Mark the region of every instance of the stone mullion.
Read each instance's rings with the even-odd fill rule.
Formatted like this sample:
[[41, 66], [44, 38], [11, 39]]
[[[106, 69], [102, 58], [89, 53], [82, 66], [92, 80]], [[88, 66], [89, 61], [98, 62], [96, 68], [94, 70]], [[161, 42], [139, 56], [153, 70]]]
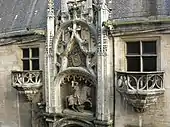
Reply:
[[109, 110], [109, 103], [110, 105], [109, 99], [110, 97], [108, 96], [110, 92], [110, 88], [109, 87], [110, 83], [108, 79], [109, 74], [108, 76], [109, 69], [108, 71], [108, 69], [110, 65], [108, 63], [108, 55], [109, 55], [107, 51], [108, 51], [108, 41], [107, 34], [107, 30], [106, 30], [104, 31], [103, 32], [103, 48], [104, 62], [104, 66], [103, 64], [104, 70], [104, 106], [105, 104], [104, 113], [104, 120], [108, 121], [109, 120], [110, 120], [109, 112], [110, 108]]
[[[96, 106], [96, 115], [98, 120], [103, 120], [104, 118], [103, 119], [104, 111], [104, 80], [103, 75], [104, 77], [103, 62], [104, 62], [102, 52], [102, 36], [103, 38], [102, 33], [102, 22], [100, 18], [99, 18], [98, 25], [98, 38], [97, 53], [97, 65], [98, 63], [97, 68], [97, 95], [96, 100], [97, 98], [96, 103], [97, 103]], [[100, 17], [101, 17], [101, 9], [98, 14], [99, 16]]]
[[53, 78], [53, 64], [52, 66], [53, 62], [52, 63], [53, 59], [53, 45], [54, 29], [54, 1], [52, 0], [48, 0], [48, 4], [47, 19], [47, 40], [45, 44], [45, 85], [46, 101], [46, 111], [49, 112], [53, 112], [53, 104], [54, 99], [53, 95], [54, 97], [53, 89], [54, 89], [52, 80]]
[[105, 70], [105, 84], [104, 82], [105, 86], [105, 118], [108, 122], [112, 122], [111, 119], [111, 115], [113, 115], [113, 100], [114, 102], [113, 98], [114, 99], [113, 95], [114, 97], [113, 92], [113, 77], [114, 79], [113, 72], [113, 47], [112, 43], [114, 42], [110, 41], [113, 39], [109, 39], [109, 37], [107, 33], [105, 40], [106, 39], [107, 42], [106, 47], [105, 66], [104, 64]]
[[109, 14], [107, 9], [106, 5], [102, 3], [101, 7], [99, 11], [98, 18], [98, 50], [97, 54], [98, 58], [97, 65], [98, 72], [98, 76], [97, 95], [97, 108], [96, 112], [97, 118], [99, 121], [103, 121], [104, 123], [97, 122], [96, 124], [99, 125], [96, 127], [105, 126], [109, 126], [110, 118], [111, 111], [110, 108], [110, 96], [112, 92], [110, 91], [113, 89], [110, 89], [112, 84], [113, 83], [111, 79], [113, 78], [111, 67], [111, 60], [113, 56], [112, 56], [110, 48], [108, 46], [109, 41], [108, 34], [108, 30], [103, 26], [103, 22], [107, 20], [108, 19], [107, 15]]
[[48, 69], [48, 40], [45, 44], [45, 74], [44, 72], [45, 76], [44, 74], [45, 80], [45, 93], [46, 97], [45, 95], [46, 99], [45, 97], [46, 101], [46, 112], [49, 112], [49, 108], [50, 98], [49, 92], [48, 79], [48, 75], [47, 77], [48, 73], [47, 75]]
[[108, 56], [108, 65], [110, 66], [107, 66], [107, 70], [108, 70], [107, 76], [108, 80], [106, 80], [110, 83], [108, 87], [110, 91], [109, 95], [108, 93], [109, 101], [110, 102], [108, 108], [109, 106], [110, 111], [109, 113], [111, 118], [109, 118], [113, 120], [114, 110], [114, 86], [115, 88], [114, 80], [115, 76], [113, 75], [115, 74], [114, 70], [115, 72], [114, 67], [114, 46], [113, 46], [114, 44], [113, 37], [108, 35], [108, 51], [107, 51], [109, 55]]
[[50, 98], [51, 102], [51, 109], [53, 113], [55, 109], [54, 110], [55, 104], [55, 99], [54, 95], [55, 97], [54, 84], [54, 79], [53, 81], [54, 77], [54, 73], [53, 75], [54, 67], [53, 69], [54, 65], [53, 67], [54, 63], [54, 58], [53, 60], [54, 56], [54, 52], [53, 41], [53, 36], [51, 33], [50, 37], [49, 50], [49, 57], [48, 55], [49, 59], [49, 73], [50, 79], [49, 84], [50, 82], [50, 87], [51, 91], [50, 89], [51, 93], [50, 92], [51, 100]]
[[97, 94], [97, 100], [96, 109], [97, 107], [96, 113], [97, 119], [102, 120], [104, 120], [104, 115], [103, 117], [104, 113], [104, 80], [103, 76], [104, 74], [104, 70], [102, 66], [103, 66], [104, 62], [104, 58], [101, 54], [99, 57], [99, 54], [97, 59], [98, 65], [98, 79]]

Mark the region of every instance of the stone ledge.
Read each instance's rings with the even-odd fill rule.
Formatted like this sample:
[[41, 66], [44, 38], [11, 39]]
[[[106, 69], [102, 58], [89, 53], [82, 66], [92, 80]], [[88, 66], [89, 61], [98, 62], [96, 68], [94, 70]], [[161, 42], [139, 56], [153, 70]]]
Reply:
[[94, 120], [95, 127], [113, 127], [113, 120], [107, 121], [98, 120]]
[[74, 117], [79, 118], [80, 118], [90, 121], [92, 121], [96, 119], [94, 116], [94, 113], [90, 111], [78, 112], [73, 111], [68, 109], [66, 109], [63, 111], [63, 115], [66, 116], [72, 117], [76, 118]]

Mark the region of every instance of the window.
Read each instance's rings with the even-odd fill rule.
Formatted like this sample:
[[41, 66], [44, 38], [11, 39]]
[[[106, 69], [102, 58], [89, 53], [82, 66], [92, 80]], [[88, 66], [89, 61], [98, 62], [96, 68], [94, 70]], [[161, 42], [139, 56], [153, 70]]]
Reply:
[[39, 70], [39, 48], [24, 48], [22, 49], [23, 55], [23, 59], [22, 57], [23, 65], [23, 70]]
[[134, 42], [126, 42], [127, 46], [127, 52], [126, 56], [127, 60], [127, 71], [156, 71], [157, 69], [157, 54], [156, 45], [156, 41], [138, 41]]

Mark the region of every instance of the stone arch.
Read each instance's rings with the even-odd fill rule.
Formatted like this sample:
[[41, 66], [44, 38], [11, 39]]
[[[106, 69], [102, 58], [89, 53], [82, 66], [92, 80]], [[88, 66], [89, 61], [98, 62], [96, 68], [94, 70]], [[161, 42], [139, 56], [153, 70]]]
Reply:
[[97, 81], [96, 82], [96, 77], [93, 76], [95, 75], [93, 75], [86, 69], [82, 67], [68, 67], [67, 69], [63, 70], [63, 71], [58, 73], [56, 77], [58, 77], [54, 80], [56, 80], [56, 85], [59, 84], [61, 84], [62, 79], [66, 76], [64, 75], [73, 74], [79, 74], [83, 75], [93, 82], [93, 85], [96, 85]]
[[61, 25], [59, 29], [59, 31], [58, 29], [56, 33], [58, 34], [55, 34], [54, 38], [53, 42], [54, 40], [53, 44], [54, 42], [54, 63], [56, 63], [56, 56], [55, 56], [57, 52], [57, 45], [59, 44], [59, 40], [62, 34], [62, 31], [68, 28], [73, 22], [78, 23], [83, 26], [87, 27], [89, 30], [95, 41], [93, 42], [97, 43], [97, 30], [96, 30], [94, 25], [93, 24], [89, 24], [85, 22], [86, 21], [79, 19], [75, 19], [77, 20], [72, 21], [74, 20], [67, 21], [62, 24]]
[[[58, 90], [58, 93], [56, 94], [58, 98], [58, 94], [60, 93], [60, 96], [61, 110], [67, 109], [66, 108], [64, 101], [66, 100], [64, 100], [66, 96], [67, 96], [71, 93], [70, 92], [69, 88], [71, 85], [67, 86], [69, 85], [67, 83], [63, 85], [63, 81], [65, 77], [73, 76], [76, 75], [84, 77], [84, 78], [88, 80], [87, 81], [91, 83], [91, 87], [90, 85], [92, 92], [91, 90], [92, 100], [92, 107], [91, 111], [94, 113], [95, 113], [96, 101], [95, 102], [96, 98], [96, 77], [92, 76], [90, 72], [85, 69], [81, 67], [70, 67], [65, 70], [61, 72], [57, 75], [57, 77], [55, 81], [56, 87], [60, 87], [60, 92]], [[68, 95], [67, 94], [68, 92]]]
[[[79, 19], [75, 19], [77, 20], [72, 21], [74, 20], [67, 21], [61, 24], [61, 25], [58, 30], [57, 30], [53, 40], [53, 63], [53, 72], [54, 78], [53, 82], [55, 90], [54, 93], [55, 93], [51, 100], [54, 100], [52, 101], [55, 108], [55, 112], [61, 112], [62, 110], [62, 108], [60, 94], [61, 96], [60, 87], [61, 82], [65, 75], [68, 75], [69, 73], [73, 74], [77, 73], [78, 74], [82, 74], [86, 76], [87, 77], [91, 77], [90, 80], [96, 82], [96, 75], [91, 73], [94, 73], [90, 67], [84, 67], [88, 69], [84, 69], [79, 67], [73, 68], [75, 67], [68, 67], [67, 65], [68, 61], [68, 57], [64, 54], [58, 53], [57, 48], [59, 44], [60, 46], [60, 38], [63, 32], [63, 30], [65, 30], [74, 23], [78, 23], [78, 24], [88, 28], [88, 32], [90, 32], [90, 37], [92, 37], [94, 38], [93, 41], [87, 43], [92, 44], [96, 44], [97, 42], [97, 31], [94, 25], [93, 24], [89, 24], [83, 20]], [[87, 54], [89, 55], [85, 55], [86, 59], [86, 65], [90, 65], [89, 64], [90, 57], [92, 52], [90, 51], [91, 52]], [[69, 45], [68, 43], [65, 45]], [[59, 63], [58, 61], [59, 58]], [[92, 83], [95, 84], [97, 83]], [[87, 59], [88, 57], [88, 61]], [[96, 50], [96, 47], [95, 48]]]
[[64, 30], [72, 24], [73, 22], [81, 24], [83, 26], [87, 27], [94, 37], [96, 42], [97, 42], [97, 30], [96, 30], [94, 25], [93, 24], [89, 24], [83, 20], [79, 19], [75, 19], [74, 21], [72, 20], [67, 21], [62, 24], [61, 25], [58, 31], [57, 30], [57, 34], [55, 34], [54, 39], [55, 44], [59, 39], [60, 35], [61, 37], [62, 31], [63, 30]]
[[75, 126], [80, 127], [94, 127], [93, 123], [92, 123], [88, 121], [76, 118], [64, 118], [60, 119], [60, 120], [55, 122], [54, 125], [54, 127], [77, 127]]
[[57, 81], [59, 81], [60, 83], [60, 81], [64, 75], [66, 75], [72, 73], [76, 73], [84, 75], [94, 82], [95, 85], [96, 83], [96, 77], [95, 77], [86, 69], [82, 67], [68, 67], [68, 68], [59, 73], [58, 73], [57, 77]]

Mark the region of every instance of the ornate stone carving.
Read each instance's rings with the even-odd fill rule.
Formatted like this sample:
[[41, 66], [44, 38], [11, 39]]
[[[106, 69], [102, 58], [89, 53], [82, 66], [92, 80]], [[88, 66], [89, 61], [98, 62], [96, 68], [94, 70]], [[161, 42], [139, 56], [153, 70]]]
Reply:
[[79, 43], [73, 42], [74, 43], [71, 50], [68, 54], [68, 67], [80, 67], [78, 66], [86, 67], [86, 56], [85, 55], [81, 50], [78, 44]]
[[66, 97], [66, 101], [67, 107], [65, 108], [69, 108], [75, 111], [82, 112], [83, 112], [84, 109], [88, 110], [92, 108], [91, 95], [91, 88], [89, 86], [85, 86], [88, 84], [81, 84], [77, 82], [72, 81], [72, 94]]
[[91, 108], [92, 106], [92, 104], [90, 96], [90, 89], [91, 91], [90, 87], [86, 86], [84, 86], [81, 88], [79, 87], [81, 87], [78, 82], [76, 82], [72, 81], [71, 83], [73, 90], [73, 94], [69, 96], [68, 96], [66, 100], [68, 101], [68, 105], [70, 106], [72, 110], [80, 112], [83, 111], [79, 108], [83, 108], [84, 109], [86, 105], [84, 104], [87, 103], [88, 103]]
[[91, 81], [84, 76], [82, 76], [78, 74], [71, 74], [73, 75], [69, 75], [64, 78], [61, 84], [61, 89], [64, 93], [63, 94], [63, 101], [65, 104], [65, 108], [63, 109], [69, 109], [74, 111], [77, 112], [92, 111], [93, 103], [92, 105], [92, 100], [94, 101], [95, 96], [94, 95], [95, 90], [93, 84], [92, 86], [92, 81]]
[[68, 20], [81, 19], [87, 21], [85, 22], [93, 23], [94, 17], [93, 3], [94, 4], [95, 4], [93, 0], [68, 0], [67, 2], [67, 6], [65, 6], [65, 10], [69, 10], [66, 12], [64, 12], [62, 13], [63, 17], [63, 21]]
[[117, 89], [127, 102], [128, 103], [132, 105], [137, 112], [141, 112], [145, 111], [148, 106], [156, 102], [157, 102], [157, 98], [162, 94], [164, 93], [165, 89], [164, 90], [163, 79], [163, 72], [124, 72], [117, 72]]
[[[58, 68], [66, 69], [68, 67], [84, 67], [91, 72], [93, 76], [96, 75], [96, 54], [92, 51], [96, 51], [91, 49], [93, 48], [92, 47], [89, 42], [85, 42], [80, 38], [80, 35], [76, 34], [75, 33], [75, 38], [69, 43], [63, 43], [62, 46], [63, 44], [62, 48], [65, 44], [68, 46], [64, 46], [68, 48], [64, 48], [66, 49], [61, 51], [63, 52], [59, 52], [62, 49], [58, 49], [58, 52], [62, 55], [58, 54], [55, 55], [57, 55], [56, 58], [57, 59], [60, 57], [61, 58], [61, 62], [59, 64], [57, 60], [56, 60], [57, 63], [56, 64]], [[82, 46], [85, 43], [86, 43], [86, 47]], [[58, 66], [61, 65], [61, 67]], [[60, 46], [60, 43], [59, 44]]]
[[[91, 76], [96, 78], [96, 75], [94, 71], [96, 67], [92, 62], [96, 51], [97, 33], [96, 29], [93, 23], [94, 23], [93, 16], [94, 18], [93, 9], [93, 4], [92, 0], [68, 0], [64, 1], [60, 1], [62, 2], [61, 13], [61, 20], [57, 23], [59, 24], [56, 33], [54, 40], [54, 58], [55, 70], [53, 71], [54, 76], [54, 80], [61, 80], [60, 74], [67, 70], [71, 68], [82, 68], [86, 70]], [[66, 90], [66, 92], [60, 92], [60, 84], [62, 87], [61, 89], [68, 89], [66, 88], [62, 88], [66, 86], [63, 83], [56, 83], [56, 91], [59, 91], [58, 96], [61, 96], [55, 99], [56, 110], [59, 112], [63, 109], [59, 107], [64, 107], [62, 103], [61, 101], [60, 103], [60, 97], [63, 101], [67, 99], [65, 97], [72, 94], [71, 89], [72, 88], [67, 88], [71, 90]], [[58, 57], [62, 58], [60, 62], [58, 62]], [[71, 86], [71, 81], [67, 86]], [[69, 93], [66, 96], [65, 93]], [[73, 81], [77, 82], [76, 80]]]
[[58, 121], [57, 120], [54, 124], [54, 127], [65, 127], [66, 125], [70, 126], [79, 127], [94, 127], [94, 124], [93, 123], [86, 120], [85, 119], [77, 118], [65, 117], [67, 118], [63, 118]]
[[93, 75], [96, 77], [97, 73], [97, 55], [95, 54], [89, 54], [87, 57], [86, 62], [87, 60], [87, 67], [92, 74]]
[[12, 86], [15, 88], [21, 93], [26, 95], [29, 101], [32, 101], [34, 97], [38, 92], [39, 90], [42, 86], [42, 71], [12, 71]]
[[108, 43], [107, 45], [108, 41], [108, 35], [107, 31], [108, 33], [107, 29], [103, 28], [98, 28], [98, 34], [99, 32], [98, 38], [99, 42], [98, 40], [98, 48], [97, 46], [98, 51], [97, 49], [98, 55], [102, 55], [106, 56], [107, 54]]

